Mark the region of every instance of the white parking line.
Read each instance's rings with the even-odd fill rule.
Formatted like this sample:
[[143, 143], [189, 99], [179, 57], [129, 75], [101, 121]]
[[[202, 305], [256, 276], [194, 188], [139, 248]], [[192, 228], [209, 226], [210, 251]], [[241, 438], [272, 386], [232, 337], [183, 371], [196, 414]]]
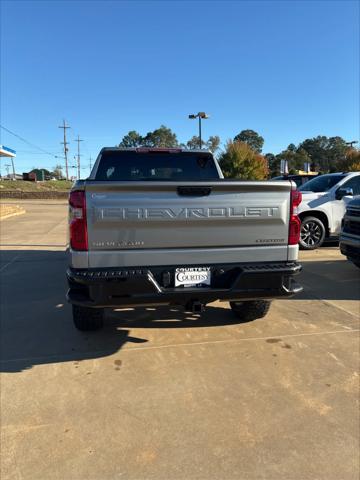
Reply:
[[13, 257], [11, 261], [7, 263], [0, 268], [0, 272], [4, 271], [7, 267], [13, 263], [19, 258], [20, 258], [21, 254], [19, 254], [14, 257]]
[[124, 348], [125, 351], [140, 350], [155, 349], [177, 347], [185, 347], [199, 345], [230, 343], [239, 343], [245, 341], [249, 341], [266, 340], [275, 338], [281, 340], [285, 338], [293, 338], [307, 336], [336, 334], [341, 333], [360, 332], [360, 329], [354, 329], [352, 330], [345, 330], [333, 331], [308, 333], [292, 334], [281, 334], [263, 337], [252, 337], [237, 339], [218, 340], [210, 341], [198, 342], [190, 343], [172, 344], [156, 346], [132, 347]]
[[[294, 338], [306, 336], [340, 334], [344, 334], [356, 332], [360, 332], [360, 329], [356, 329], [352, 330], [344, 330], [308, 333], [294, 334], [275, 334], [271, 336], [259, 337], [252, 337], [237, 339], [218, 340], [210, 341], [187, 343], [148, 346], [142, 347], [123, 347], [113, 354], [118, 354], [120, 350], [124, 353], [134, 351], [172, 348], [179, 347], [187, 347], [203, 345], [208, 345], [232, 343], [239, 343], [245, 341], [252, 341], [273, 339], [275, 338], [281, 340], [285, 338]], [[74, 354], [68, 354], [66, 355], [53, 355], [38, 357], [29, 357], [1, 360], [0, 364], [5, 364], [17, 362], [29, 362], [29, 363], [53, 360], [59, 362], [69, 358], [69, 360], [74, 360]], [[107, 351], [96, 351], [82, 352], [83, 355], [87, 355], [90, 357], [82, 360], [94, 360], [99, 359], [99, 355], [110, 356]], [[92, 353], [93, 354], [98, 356], [95, 358], [91, 358]]]

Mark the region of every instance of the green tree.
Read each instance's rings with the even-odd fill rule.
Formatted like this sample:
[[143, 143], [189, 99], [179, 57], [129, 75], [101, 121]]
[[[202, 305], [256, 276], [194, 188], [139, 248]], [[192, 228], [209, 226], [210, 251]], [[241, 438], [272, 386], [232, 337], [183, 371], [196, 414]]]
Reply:
[[311, 159], [307, 152], [307, 151], [302, 148], [297, 148], [296, 154], [296, 158], [297, 168], [300, 169], [304, 169], [304, 164], [307, 163], [311, 163]]
[[360, 150], [358, 149], [352, 148], [348, 148], [343, 159], [339, 162], [339, 170], [343, 171], [347, 171], [351, 172], [356, 171], [360, 171]]
[[338, 136], [334, 137], [318, 136], [310, 139], [306, 139], [299, 145], [299, 149], [305, 150], [311, 159], [312, 165], [312, 169], [324, 172], [335, 171], [339, 169], [339, 164], [345, 159], [345, 155], [348, 148], [344, 139]]
[[64, 179], [64, 178], [62, 170], [62, 165], [60, 164], [56, 164], [54, 168], [52, 173], [51, 173], [53, 177], [54, 177], [58, 180]]
[[[219, 149], [220, 141], [220, 137], [218, 136], [210, 136], [207, 141], [202, 140], [202, 144], [201, 148], [205, 148], [209, 150], [213, 153], [214, 153]], [[188, 149], [195, 150], [200, 148], [199, 140], [199, 136], [194, 136], [186, 143], [185, 147]]]
[[348, 146], [343, 138], [338, 136], [330, 137], [328, 140], [329, 165], [329, 171], [334, 172], [339, 170], [339, 166], [344, 159], [345, 161], [348, 150]]
[[300, 148], [296, 148], [295, 144], [290, 144], [286, 149], [276, 156], [277, 161], [280, 166], [281, 160], [287, 160], [288, 163], [289, 173], [295, 174], [298, 170], [302, 170], [304, 167], [304, 162], [310, 162], [311, 160], [307, 153], [304, 149]]
[[159, 128], [151, 132], [148, 132], [146, 136], [143, 139], [143, 145], [150, 147], [166, 147], [170, 148], [178, 146], [178, 142], [177, 137], [175, 133], [173, 133], [171, 129], [163, 125], [162, 124]]
[[293, 168], [295, 166], [293, 165], [295, 162], [295, 157], [296, 153], [290, 150], [286, 149], [287, 150], [284, 150], [277, 155], [276, 158], [280, 166], [281, 160], [285, 160], [288, 162], [288, 166], [289, 170]]
[[248, 129], [246, 130], [242, 130], [239, 134], [234, 137], [234, 142], [238, 142], [238, 141], [247, 143], [255, 152], [260, 153], [261, 153], [264, 142], [264, 138], [258, 134], [258, 133], [253, 130]]
[[[323, 170], [323, 166], [327, 163], [327, 158], [326, 149], [328, 140], [326, 136], [318, 136], [311, 139], [306, 139], [298, 146], [307, 152], [311, 159], [311, 166], [313, 170]], [[324, 170], [327, 171], [327, 169]]]
[[277, 158], [273, 153], [268, 153], [264, 155], [267, 162], [268, 167], [271, 177], [278, 176], [280, 175], [280, 162]]
[[[195, 150], [200, 148], [200, 143], [199, 136], [193, 136], [186, 144], [186, 148], [191, 150]], [[206, 145], [204, 141], [202, 140], [202, 148]]]
[[129, 148], [142, 146], [143, 140], [143, 139], [141, 135], [136, 131], [132, 130], [133, 131], [129, 131], [127, 135], [125, 135], [119, 145], [119, 147]]
[[250, 145], [245, 142], [235, 141], [237, 142], [228, 141], [225, 152], [219, 157], [220, 164], [225, 177], [230, 178], [239, 178], [243, 180], [262, 180], [268, 177], [268, 170], [266, 158], [256, 151], [251, 148]]
[[215, 135], [216, 136], [210, 136], [206, 144], [207, 147], [214, 155], [220, 147], [220, 143], [221, 141], [219, 136]]

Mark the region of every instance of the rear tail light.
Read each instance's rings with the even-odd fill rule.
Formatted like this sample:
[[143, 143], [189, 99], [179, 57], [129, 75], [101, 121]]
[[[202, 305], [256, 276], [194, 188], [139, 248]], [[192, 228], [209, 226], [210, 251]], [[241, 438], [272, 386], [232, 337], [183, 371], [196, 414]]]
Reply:
[[297, 208], [300, 204], [302, 200], [302, 195], [300, 191], [296, 190], [291, 190], [290, 207], [290, 213], [289, 232], [288, 245], [297, 245], [300, 239], [301, 222], [297, 214]]
[[302, 194], [300, 191], [296, 190], [292, 190], [291, 193], [291, 200], [293, 208], [295, 208], [299, 206], [302, 200]]
[[84, 251], [88, 251], [87, 225], [86, 212], [86, 199], [84, 191], [71, 191], [69, 198], [69, 216], [70, 238], [70, 245], [73, 250]]

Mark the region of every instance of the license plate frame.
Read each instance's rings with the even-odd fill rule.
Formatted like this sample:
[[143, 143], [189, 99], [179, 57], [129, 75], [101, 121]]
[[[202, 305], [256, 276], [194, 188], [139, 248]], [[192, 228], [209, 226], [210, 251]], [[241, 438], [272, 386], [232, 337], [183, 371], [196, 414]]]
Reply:
[[175, 288], [181, 287], [188, 288], [199, 288], [210, 287], [211, 283], [211, 271], [210, 267], [177, 267], [174, 272], [175, 282]]

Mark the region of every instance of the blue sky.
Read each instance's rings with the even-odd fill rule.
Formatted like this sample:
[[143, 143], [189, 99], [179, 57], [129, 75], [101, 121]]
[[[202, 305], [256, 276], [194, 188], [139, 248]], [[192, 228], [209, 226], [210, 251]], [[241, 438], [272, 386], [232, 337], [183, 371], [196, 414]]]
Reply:
[[[81, 145], [84, 163], [88, 163], [89, 156], [95, 157], [101, 147], [117, 144], [128, 131], [134, 129], [144, 134], [164, 123], [176, 132], [180, 141], [185, 141], [197, 132], [197, 123], [186, 118], [189, 113], [207, 111], [212, 117], [203, 123], [204, 136], [219, 135], [223, 143], [243, 129], [252, 128], [265, 138], [264, 152], [279, 152], [292, 142], [296, 144], [306, 138], [322, 134], [330, 136], [339, 135], [348, 140], [359, 139], [359, 3], [354, 1], [178, 1], [1, 1], [1, 124], [49, 152], [61, 155], [61, 131], [58, 127], [64, 117], [69, 125], [70, 159], [76, 154], [75, 137], [79, 134], [85, 140]], [[17, 150], [16, 169], [20, 172], [39, 167], [51, 168], [59, 161], [41, 153], [1, 129], [1, 143]]]

